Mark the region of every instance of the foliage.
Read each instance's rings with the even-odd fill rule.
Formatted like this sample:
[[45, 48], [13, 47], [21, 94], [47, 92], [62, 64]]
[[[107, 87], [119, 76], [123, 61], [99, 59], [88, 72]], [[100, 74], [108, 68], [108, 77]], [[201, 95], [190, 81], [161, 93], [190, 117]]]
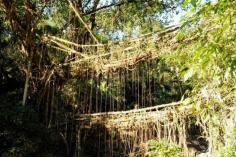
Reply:
[[183, 157], [183, 153], [181, 147], [177, 145], [168, 143], [167, 141], [159, 140], [151, 140], [147, 142], [147, 148], [148, 146], [147, 150], [148, 148], [146, 155], [148, 155], [150, 157], [174, 157], [172, 156], [179, 157]]
[[106, 36], [113, 39], [117, 39], [131, 37], [154, 31], [161, 30], [165, 24], [170, 22], [170, 14], [175, 11], [177, 7], [182, 1], [172, 1], [174, 0], [167, 1], [145, 0], [139, 2], [135, 1], [128, 1], [122, 5], [118, 7], [112, 8], [104, 12], [98, 12], [97, 17], [97, 23], [99, 34]]
[[167, 63], [178, 71], [178, 76], [180, 76], [184, 82], [191, 84], [193, 88], [189, 94], [188, 92], [188, 97], [191, 98], [192, 110], [193, 113], [200, 118], [196, 123], [202, 125], [206, 136], [209, 142], [209, 146], [212, 151], [217, 151], [221, 149], [224, 144], [223, 136], [227, 128], [224, 122], [227, 116], [232, 118], [232, 112], [228, 112], [228, 108], [235, 106], [235, 74], [235, 51], [236, 53], [235, 44], [236, 34], [235, 34], [236, 10], [234, 1], [219, 1], [215, 4], [208, 2], [187, 16], [188, 17], [185, 21], [181, 30], [176, 37], [181, 41], [185, 38], [191, 39], [191, 43], [183, 44], [173, 53], [165, 56]]
[[226, 147], [222, 149], [221, 156], [222, 157], [236, 157], [236, 141], [235, 143], [236, 139], [236, 128], [235, 126], [231, 134], [231, 135], [230, 139], [231, 137], [231, 143], [230, 141], [229, 146], [226, 146]]

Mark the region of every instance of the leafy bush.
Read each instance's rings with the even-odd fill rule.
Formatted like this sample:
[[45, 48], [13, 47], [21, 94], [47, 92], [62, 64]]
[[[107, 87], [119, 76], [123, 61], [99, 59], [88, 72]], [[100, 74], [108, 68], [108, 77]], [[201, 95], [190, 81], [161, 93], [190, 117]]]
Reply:
[[228, 146], [223, 149], [221, 153], [221, 157], [236, 157], [236, 127], [234, 127], [233, 131], [231, 136], [232, 136], [231, 146]]
[[231, 146], [224, 149], [221, 154], [221, 157], [236, 157], [236, 145], [235, 144]]
[[147, 156], [152, 157], [183, 157], [183, 153], [181, 148], [178, 145], [174, 144], [167, 143], [166, 141], [160, 140], [151, 140], [147, 142], [148, 148], [148, 152], [146, 154]]

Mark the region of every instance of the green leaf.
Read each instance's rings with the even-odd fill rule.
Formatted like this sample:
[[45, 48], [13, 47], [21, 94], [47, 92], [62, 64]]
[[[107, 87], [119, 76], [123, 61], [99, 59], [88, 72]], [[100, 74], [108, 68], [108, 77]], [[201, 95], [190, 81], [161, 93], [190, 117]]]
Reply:
[[197, 4], [197, 0], [191, 0], [192, 7], [193, 5], [196, 9]]

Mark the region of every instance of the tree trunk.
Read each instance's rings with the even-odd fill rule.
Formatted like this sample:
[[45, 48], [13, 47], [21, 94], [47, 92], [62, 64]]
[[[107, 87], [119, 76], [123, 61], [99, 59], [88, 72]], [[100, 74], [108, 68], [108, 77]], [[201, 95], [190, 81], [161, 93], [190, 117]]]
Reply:
[[28, 61], [27, 69], [26, 74], [26, 78], [24, 87], [24, 91], [23, 96], [22, 105], [25, 106], [27, 98], [29, 85], [30, 73], [31, 65], [31, 61]]

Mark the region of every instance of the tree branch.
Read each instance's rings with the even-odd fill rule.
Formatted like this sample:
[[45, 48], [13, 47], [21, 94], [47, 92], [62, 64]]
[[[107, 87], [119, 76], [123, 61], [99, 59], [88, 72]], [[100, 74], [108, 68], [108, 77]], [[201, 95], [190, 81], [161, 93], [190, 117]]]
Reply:
[[99, 44], [99, 41], [98, 40], [93, 33], [89, 27], [84, 21], [80, 15], [80, 14], [77, 8], [75, 8], [75, 7], [71, 1], [72, 0], [68, 0], [70, 6], [73, 10], [81, 22], [87, 30], [89, 32], [96, 43]]
[[118, 7], [116, 6], [120, 6], [126, 3], [125, 1], [121, 1], [123, 2], [108, 4], [110, 5], [106, 5], [96, 9], [97, 10], [92, 10], [87, 12], [81, 15], [83, 15], [84, 16], [94, 14], [99, 11], [101, 10], [115, 6]]

